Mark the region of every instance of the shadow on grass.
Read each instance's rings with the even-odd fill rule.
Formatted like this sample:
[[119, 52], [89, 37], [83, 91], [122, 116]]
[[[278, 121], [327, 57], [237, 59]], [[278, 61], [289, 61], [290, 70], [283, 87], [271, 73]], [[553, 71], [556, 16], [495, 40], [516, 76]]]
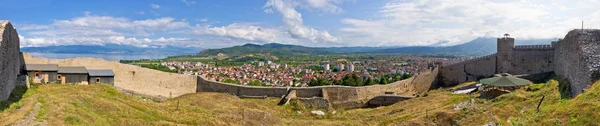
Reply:
[[558, 89], [560, 93], [561, 97], [561, 99], [568, 99], [573, 98], [572, 92], [571, 90], [571, 86], [568, 80], [567, 79], [557, 75], [555, 73], [551, 73], [545, 80], [545, 81], [554, 80], [558, 81]]
[[26, 87], [22, 86], [16, 86], [13, 91], [9, 97], [10, 98], [6, 101], [0, 101], [0, 112], [5, 110], [6, 109], [10, 108], [10, 106], [14, 103], [18, 102], [23, 98], [25, 93], [26, 93], [28, 89]]

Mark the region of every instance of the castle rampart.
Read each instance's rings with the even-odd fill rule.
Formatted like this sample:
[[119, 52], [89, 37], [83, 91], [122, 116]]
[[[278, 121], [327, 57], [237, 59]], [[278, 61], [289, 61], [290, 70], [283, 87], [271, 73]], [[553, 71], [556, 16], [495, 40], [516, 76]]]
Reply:
[[556, 47], [555, 46], [556, 50], [554, 54], [554, 57], [556, 61], [555, 66], [555, 73], [565, 78], [570, 82], [571, 88], [571, 92], [575, 95], [581, 93], [591, 85], [596, 80], [600, 79], [600, 75], [598, 73], [600, 65], [600, 30], [591, 30], [587, 29], [585, 30], [572, 30], [562, 39], [553, 43]]
[[[589, 87], [589, 85], [600, 78], [600, 74], [599, 70], [600, 64], [600, 30], [572, 30], [564, 38], [557, 41], [553, 41], [550, 45], [522, 45], [514, 46], [514, 39], [507, 36], [497, 39], [498, 48], [496, 54], [481, 57], [453, 64], [441, 66], [440, 72], [441, 84], [445, 86], [450, 86], [470, 81], [475, 81], [483, 77], [489, 77], [495, 74], [501, 73], [520, 74], [525, 74], [529, 75], [553, 72], [567, 79], [570, 83], [573, 95], [579, 94]], [[491, 70], [495, 67], [495, 71]]]
[[[436, 68], [430, 71], [422, 73], [411, 78], [384, 85], [378, 85], [355, 87], [334, 85], [328, 86], [304, 87], [290, 87], [289, 90], [295, 90], [296, 97], [301, 98], [310, 98], [321, 97], [329, 101], [332, 107], [339, 108], [357, 108], [366, 106], [368, 101], [376, 96], [384, 94], [387, 92], [393, 92], [397, 94], [423, 93], [427, 92], [432, 85], [436, 84], [436, 81], [438, 73], [438, 69]], [[218, 92], [231, 94], [243, 97], [274, 97], [281, 98], [288, 94], [288, 87], [261, 87], [230, 84], [207, 80], [202, 77], [198, 77], [197, 92]]]
[[440, 79], [443, 86], [450, 86], [453, 84], [457, 84], [472, 81], [486, 77], [491, 76], [496, 73], [496, 58], [497, 54], [493, 54], [484, 56], [471, 59], [461, 62], [449, 65], [442, 66], [440, 72]]
[[0, 101], [4, 101], [8, 99], [17, 82], [17, 75], [19, 75], [21, 71], [22, 66], [21, 60], [22, 55], [20, 55], [19, 40], [17, 31], [13, 27], [11, 23], [7, 21], [0, 21], [0, 64]]

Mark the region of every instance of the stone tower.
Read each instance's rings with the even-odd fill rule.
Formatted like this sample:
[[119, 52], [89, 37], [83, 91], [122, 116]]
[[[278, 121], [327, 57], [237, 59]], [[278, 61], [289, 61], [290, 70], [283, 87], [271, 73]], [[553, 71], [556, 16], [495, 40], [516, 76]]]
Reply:
[[512, 38], [507, 34], [505, 34], [504, 37], [500, 38], [497, 39], [497, 57], [496, 73], [509, 73], [511, 68], [512, 68], [513, 52], [514, 44], [514, 38]]

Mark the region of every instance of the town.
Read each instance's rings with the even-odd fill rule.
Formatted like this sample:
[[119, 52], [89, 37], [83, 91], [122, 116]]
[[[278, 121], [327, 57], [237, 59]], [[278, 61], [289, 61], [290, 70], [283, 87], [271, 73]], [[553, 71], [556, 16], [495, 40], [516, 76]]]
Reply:
[[[318, 62], [309, 62], [294, 66], [283, 63], [278, 63], [271, 61], [253, 61], [237, 66], [219, 66], [211, 65], [201, 62], [177, 61], [164, 61], [159, 64], [180, 74], [201, 76], [209, 80], [236, 84], [256, 86], [268, 86], [283, 87], [287, 86], [298, 87], [332, 85], [361, 86], [376, 84], [386, 84], [408, 78], [421, 72], [432, 68], [436, 65], [446, 64], [456, 62], [457, 60], [445, 58], [432, 58], [417, 56], [406, 56], [402, 57], [375, 60], [373, 59], [366, 59], [353, 61], [349, 61], [345, 59], [331, 60], [322, 60]], [[344, 82], [351, 78], [355, 78], [352, 83]]]

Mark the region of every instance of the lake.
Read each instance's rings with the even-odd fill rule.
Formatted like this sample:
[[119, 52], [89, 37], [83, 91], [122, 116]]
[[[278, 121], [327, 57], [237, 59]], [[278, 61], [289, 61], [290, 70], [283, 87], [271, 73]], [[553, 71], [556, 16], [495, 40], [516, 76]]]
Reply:
[[150, 59], [161, 59], [166, 58], [169, 56], [173, 56], [178, 54], [127, 54], [77, 54], [57, 53], [29, 53], [33, 56], [42, 57], [50, 59], [62, 59], [73, 58], [82, 57], [101, 58], [110, 61], [129, 60]]

